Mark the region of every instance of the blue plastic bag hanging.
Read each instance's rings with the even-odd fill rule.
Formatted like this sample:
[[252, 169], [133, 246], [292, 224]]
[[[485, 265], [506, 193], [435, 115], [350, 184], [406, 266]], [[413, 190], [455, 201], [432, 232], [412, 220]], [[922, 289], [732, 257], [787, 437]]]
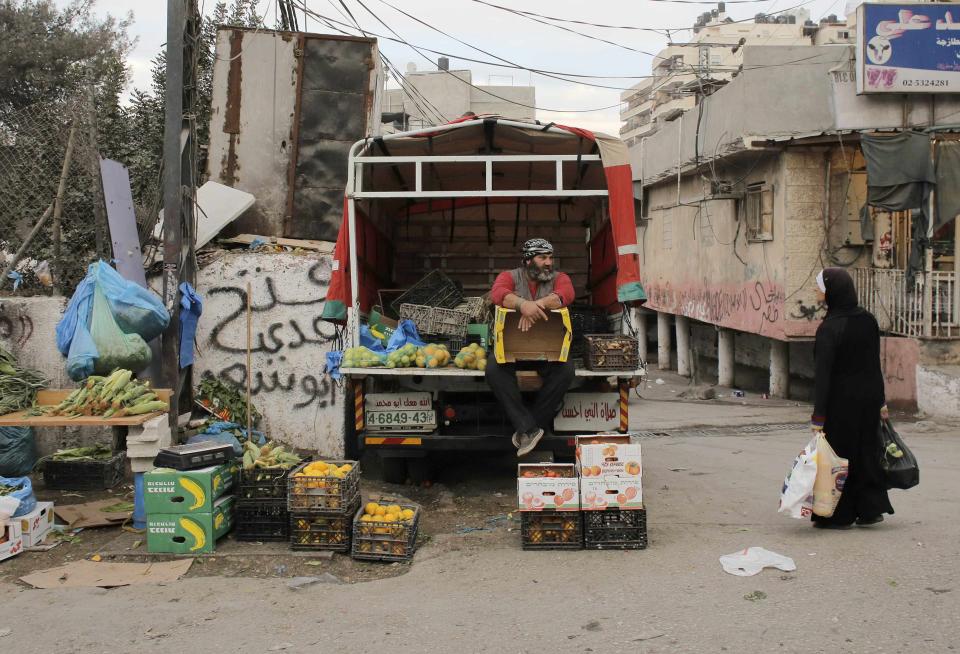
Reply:
[[340, 369], [344, 353], [345, 352], [337, 350], [339, 351], [331, 351], [326, 353], [326, 362], [327, 360], [325, 371], [335, 380], [342, 380], [342, 375]]
[[203, 309], [203, 302], [201, 297], [189, 283], [180, 283], [179, 289], [181, 293], [180, 303], [181, 309], [179, 313], [180, 327], [180, 336], [179, 363], [181, 369], [188, 367], [194, 363], [195, 351], [195, 340], [198, 321]]

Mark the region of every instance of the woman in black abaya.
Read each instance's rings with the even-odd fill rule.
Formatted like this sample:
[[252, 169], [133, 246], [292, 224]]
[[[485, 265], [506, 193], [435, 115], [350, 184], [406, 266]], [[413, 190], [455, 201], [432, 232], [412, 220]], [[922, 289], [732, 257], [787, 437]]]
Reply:
[[817, 287], [828, 309], [826, 317], [817, 331], [815, 349], [816, 376], [815, 404], [812, 425], [814, 432], [822, 430], [838, 456], [849, 459], [849, 471], [838, 506], [832, 517], [813, 516], [814, 527], [847, 529], [855, 522], [860, 526], [882, 522], [884, 513], [893, 514], [880, 466], [882, 445], [879, 436], [879, 426], [882, 415], [886, 415], [884, 384], [880, 361], [880, 337], [878, 323], [873, 315], [859, 306], [853, 279], [844, 269], [828, 267], [817, 276]]

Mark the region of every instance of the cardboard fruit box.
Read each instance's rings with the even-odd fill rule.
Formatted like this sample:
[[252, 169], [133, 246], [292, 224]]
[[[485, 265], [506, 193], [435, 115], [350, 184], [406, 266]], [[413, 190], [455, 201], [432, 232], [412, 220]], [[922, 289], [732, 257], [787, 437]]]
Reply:
[[229, 532], [233, 526], [234, 516], [234, 496], [221, 497], [214, 504], [211, 511], [186, 515], [177, 513], [163, 514], [147, 514], [147, 552], [154, 553], [191, 554], [214, 552], [216, 540]]
[[17, 517], [7, 522], [0, 524], [0, 561], [10, 558], [19, 554], [24, 550], [20, 521]]
[[620, 477], [611, 475], [607, 476], [580, 478], [580, 503], [582, 511], [597, 511], [609, 509], [643, 509], [642, 482], [640, 477]]
[[147, 514], [176, 514], [209, 513], [213, 510], [214, 502], [234, 486], [238, 464], [233, 461], [221, 465], [187, 471], [177, 471], [170, 469], [156, 469], [144, 474], [144, 487], [145, 507]]
[[33, 547], [42, 543], [48, 533], [52, 530], [54, 523], [54, 502], [37, 502], [35, 509], [30, 513], [15, 519], [20, 523], [24, 549]]
[[578, 478], [573, 464], [519, 464], [517, 484], [518, 508], [521, 512], [550, 510], [565, 511], [577, 511], [580, 507]]
[[538, 320], [528, 332], [521, 332], [519, 326], [519, 311], [497, 307], [494, 322], [494, 354], [498, 363], [510, 363], [518, 361], [533, 361], [566, 362], [568, 358], [572, 339], [572, 327], [568, 308], [563, 308], [551, 311], [548, 320]]
[[578, 474], [584, 478], [605, 476], [630, 477], [640, 478], [642, 473], [641, 443], [632, 443], [629, 434], [613, 434], [609, 435], [597, 434], [576, 437], [576, 457]]

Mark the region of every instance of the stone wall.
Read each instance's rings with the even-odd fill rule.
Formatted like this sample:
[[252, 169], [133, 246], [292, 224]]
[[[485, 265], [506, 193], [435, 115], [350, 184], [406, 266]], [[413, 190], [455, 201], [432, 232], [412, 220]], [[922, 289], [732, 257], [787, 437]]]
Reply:
[[247, 332], [246, 311], [248, 283], [252, 292], [252, 392], [254, 403], [264, 416], [264, 428], [270, 436], [288, 444], [332, 457], [343, 456], [343, 393], [323, 372], [328, 351], [334, 348], [336, 337], [334, 326], [320, 319], [331, 272], [331, 257], [227, 252], [199, 272], [197, 288], [204, 299], [204, 309], [198, 328], [197, 340], [200, 353], [196, 361], [195, 379], [207, 372], [244, 387], [246, 383], [246, 354]]

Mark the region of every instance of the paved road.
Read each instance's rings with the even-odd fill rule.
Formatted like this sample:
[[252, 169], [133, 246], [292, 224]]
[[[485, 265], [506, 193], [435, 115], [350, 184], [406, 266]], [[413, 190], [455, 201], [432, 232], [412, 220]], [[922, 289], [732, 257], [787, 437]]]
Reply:
[[[775, 514], [780, 481], [806, 435], [798, 431], [740, 434], [735, 406], [710, 409], [732, 429], [727, 435], [653, 437], [645, 443], [644, 470], [651, 546], [640, 552], [521, 552], [518, 534], [504, 525], [487, 532], [437, 534], [420, 552], [407, 574], [379, 581], [340, 585], [320, 584], [292, 591], [286, 579], [192, 578], [164, 586], [95, 590], [29, 590], [12, 583], [1, 583], [0, 627], [13, 629], [0, 643], [21, 653], [222, 651], [251, 652], [645, 652], [948, 652], [960, 645], [960, 532], [955, 471], [960, 467], [960, 433], [946, 426], [903, 424], [903, 431], [922, 463], [922, 486], [893, 496], [897, 514], [878, 527], [826, 533]], [[796, 573], [769, 570], [748, 579], [723, 573], [717, 557], [754, 544], [795, 558]], [[456, 511], [459, 498], [490, 491], [490, 479], [474, 484], [481, 472], [457, 471], [447, 510]], [[511, 493], [509, 474], [499, 471], [493, 487]]]

